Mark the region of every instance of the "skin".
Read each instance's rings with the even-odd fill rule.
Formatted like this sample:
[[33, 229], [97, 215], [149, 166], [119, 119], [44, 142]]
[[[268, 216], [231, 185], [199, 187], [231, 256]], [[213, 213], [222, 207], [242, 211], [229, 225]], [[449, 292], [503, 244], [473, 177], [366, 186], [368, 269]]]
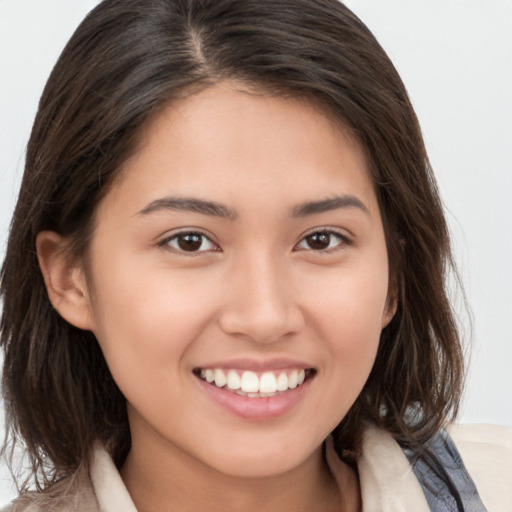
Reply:
[[[38, 252], [52, 303], [69, 322], [95, 333], [116, 382], [127, 399], [133, 446], [121, 474], [139, 511], [196, 510], [359, 510], [358, 478], [346, 465], [338, 488], [322, 455], [322, 443], [347, 412], [364, 385], [374, 361], [382, 328], [389, 322], [394, 312], [388, 304], [388, 263], [385, 239], [376, 196], [362, 148], [346, 131], [305, 100], [274, 97], [251, 93], [225, 82], [170, 104], [146, 126], [139, 151], [125, 166], [117, 182], [99, 206], [87, 267], [70, 267], [61, 250], [65, 243], [56, 233], [44, 232], [38, 238]], [[216, 362], [240, 357], [261, 361], [276, 357], [292, 358], [316, 370], [299, 402], [284, 415], [264, 421], [248, 420], [223, 409], [204, 392], [192, 370]], [[224, 205], [231, 215], [227, 217], [156, 207], [154, 202], [168, 196], [199, 199]], [[320, 212], [295, 215], [298, 205], [339, 197], [357, 199]], [[179, 249], [177, 232], [200, 231], [206, 235], [199, 250], [190, 253]], [[327, 250], [311, 244], [310, 232], [327, 233]]]

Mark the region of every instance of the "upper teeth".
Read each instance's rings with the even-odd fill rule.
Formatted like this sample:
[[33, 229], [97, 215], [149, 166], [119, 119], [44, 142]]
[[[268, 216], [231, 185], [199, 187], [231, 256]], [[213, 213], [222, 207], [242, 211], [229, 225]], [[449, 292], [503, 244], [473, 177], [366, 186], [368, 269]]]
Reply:
[[284, 391], [288, 389], [293, 389], [300, 385], [304, 382], [306, 374], [305, 369], [296, 369], [291, 371], [265, 372], [260, 375], [251, 371], [224, 370], [216, 368], [212, 369], [201, 370], [200, 376], [208, 382], [220, 388], [226, 387], [230, 390], [239, 390], [245, 393], [275, 393], [278, 391]]

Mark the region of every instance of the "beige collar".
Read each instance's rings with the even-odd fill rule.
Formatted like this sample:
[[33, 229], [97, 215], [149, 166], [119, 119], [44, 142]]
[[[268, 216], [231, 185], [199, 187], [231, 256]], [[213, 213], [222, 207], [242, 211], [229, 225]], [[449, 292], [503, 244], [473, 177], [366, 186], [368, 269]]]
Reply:
[[113, 461], [102, 445], [98, 443], [94, 449], [93, 458], [90, 471], [92, 483], [99, 506], [101, 512], [137, 512], [132, 500]]
[[389, 433], [370, 426], [364, 433], [363, 440], [363, 452], [358, 464], [359, 472], [365, 476], [361, 480], [364, 512], [380, 511], [385, 512], [429, 512], [430, 509], [420, 484], [417, 479], [408, 460], [400, 447]]

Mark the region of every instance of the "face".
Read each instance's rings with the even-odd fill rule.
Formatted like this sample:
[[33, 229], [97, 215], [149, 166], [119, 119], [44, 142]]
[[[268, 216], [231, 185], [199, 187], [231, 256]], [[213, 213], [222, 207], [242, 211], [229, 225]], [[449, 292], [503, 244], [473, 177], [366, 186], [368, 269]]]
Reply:
[[117, 183], [99, 206], [89, 261], [90, 327], [97, 337], [111, 371], [127, 402], [134, 445], [156, 446], [180, 453], [224, 474], [254, 476], [277, 474], [298, 466], [314, 453], [356, 400], [372, 368], [382, 328], [390, 319], [388, 297], [388, 263], [384, 235], [376, 197], [360, 144], [306, 101], [252, 94], [223, 83], [170, 105], [146, 128], [139, 153], [127, 163]]

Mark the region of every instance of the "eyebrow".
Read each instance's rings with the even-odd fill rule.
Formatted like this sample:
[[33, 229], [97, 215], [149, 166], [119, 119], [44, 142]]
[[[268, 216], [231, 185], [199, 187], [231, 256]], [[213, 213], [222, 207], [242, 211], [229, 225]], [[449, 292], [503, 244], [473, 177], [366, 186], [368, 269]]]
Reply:
[[343, 195], [316, 201], [308, 202], [298, 205], [292, 209], [292, 217], [304, 217], [322, 213], [338, 209], [353, 208], [359, 209], [369, 215], [369, 209], [357, 198], [351, 195]]
[[[231, 220], [237, 220], [239, 216], [236, 210], [216, 202], [193, 198], [184, 198], [169, 196], [152, 201], [137, 214], [141, 215], [145, 215], [164, 210], [199, 213], [199, 214], [224, 218]], [[338, 209], [352, 208], [356, 208], [369, 215], [367, 207], [357, 198], [351, 195], [343, 195], [316, 201], [305, 202], [294, 207], [291, 211], [291, 217], [305, 217]]]
[[215, 202], [194, 198], [187, 198], [173, 197], [169, 196], [155, 200], [150, 203], [138, 213], [144, 215], [164, 210], [169, 210], [183, 212], [191, 212], [211, 216], [226, 218], [230, 220], [235, 220], [239, 217], [235, 210]]

